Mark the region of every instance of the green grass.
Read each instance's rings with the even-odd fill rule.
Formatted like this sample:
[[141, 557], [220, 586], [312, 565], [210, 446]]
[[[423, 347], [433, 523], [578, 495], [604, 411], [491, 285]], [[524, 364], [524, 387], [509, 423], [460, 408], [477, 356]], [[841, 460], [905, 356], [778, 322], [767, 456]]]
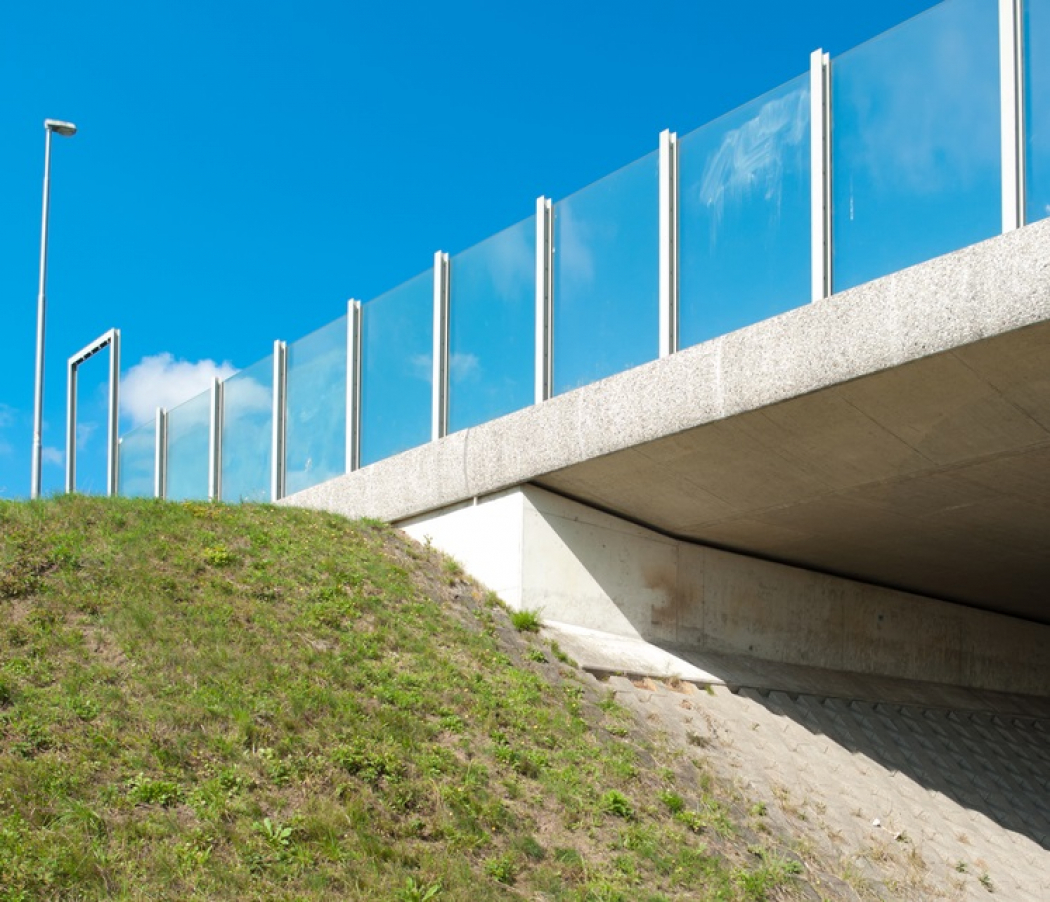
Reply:
[[0, 503], [0, 899], [356, 899], [399, 900], [540, 898], [553, 900], [762, 899], [775, 887], [791, 888], [789, 868], [733, 846], [726, 808], [709, 794], [694, 764], [666, 760], [564, 657], [529, 633], [518, 633], [504, 608], [446, 563], [381, 524], [268, 506], [183, 504], [70, 496], [32, 503]]
[[537, 612], [530, 610], [518, 610], [510, 613], [510, 620], [515, 629], [521, 632], [538, 632], [542, 624], [541, 618]]

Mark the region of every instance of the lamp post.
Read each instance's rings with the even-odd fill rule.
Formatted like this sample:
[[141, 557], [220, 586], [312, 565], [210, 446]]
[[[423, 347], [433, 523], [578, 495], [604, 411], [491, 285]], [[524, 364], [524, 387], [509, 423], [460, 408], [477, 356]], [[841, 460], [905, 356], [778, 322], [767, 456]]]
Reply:
[[37, 328], [33, 450], [32, 457], [31, 498], [39, 498], [41, 491], [42, 434], [43, 404], [44, 356], [45, 315], [46, 307], [46, 274], [50, 173], [51, 138], [53, 133], [63, 136], [73, 136], [76, 132], [76, 126], [72, 123], [45, 118], [45, 152], [39, 283], [37, 314]]

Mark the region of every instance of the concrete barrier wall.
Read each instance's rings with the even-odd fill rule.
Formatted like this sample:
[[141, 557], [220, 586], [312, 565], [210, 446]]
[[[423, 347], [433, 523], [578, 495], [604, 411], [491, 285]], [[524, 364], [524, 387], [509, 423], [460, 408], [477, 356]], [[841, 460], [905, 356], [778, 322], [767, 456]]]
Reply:
[[399, 523], [409, 534], [452, 555], [514, 608], [536, 610], [545, 618], [689, 650], [745, 655], [769, 661], [1028, 694], [1050, 695], [1050, 628], [945, 602], [679, 541], [532, 486], [525, 486]]

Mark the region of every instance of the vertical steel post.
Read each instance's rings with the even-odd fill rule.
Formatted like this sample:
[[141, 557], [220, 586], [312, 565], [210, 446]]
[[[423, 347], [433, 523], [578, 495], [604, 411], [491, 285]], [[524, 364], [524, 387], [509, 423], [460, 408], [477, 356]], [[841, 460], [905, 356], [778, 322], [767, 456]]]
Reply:
[[208, 500], [215, 503], [221, 499], [222, 422], [223, 414], [223, 385], [217, 377], [212, 380], [210, 387], [209, 434]]
[[283, 498], [285, 494], [286, 467], [285, 462], [287, 363], [287, 348], [285, 342], [278, 340], [274, 342], [273, 361], [273, 394], [271, 452], [271, 501], [276, 502]]
[[432, 357], [432, 411], [431, 440], [435, 441], [445, 436], [448, 428], [449, 360], [449, 327], [450, 263], [448, 254], [438, 251], [434, 257], [433, 284], [433, 334]]
[[550, 398], [552, 393], [553, 269], [553, 213], [551, 200], [541, 196], [537, 200], [536, 223], [536, 283], [535, 306], [535, 403], [540, 403]]
[[166, 498], [167, 483], [167, 411], [159, 406], [156, 411], [155, 453], [154, 470], [154, 497], [161, 499]]
[[347, 321], [347, 374], [346, 397], [346, 461], [345, 468], [347, 473], [357, 470], [360, 466], [360, 436], [361, 362], [361, 339], [362, 303], [351, 298], [348, 302]]
[[659, 357], [666, 357], [678, 350], [678, 145], [676, 133], [665, 130], [659, 134], [659, 252], [660, 256], [659, 289]]
[[65, 483], [65, 493], [71, 493], [75, 492], [76, 478], [76, 429], [77, 407], [77, 363], [71, 359], [67, 365], [67, 413], [66, 436]]
[[112, 497], [117, 495], [119, 482], [119, 451], [118, 444], [119, 422], [119, 386], [120, 364], [120, 329], [112, 329], [110, 335], [109, 382], [108, 386], [109, 402], [107, 428], [107, 494]]
[[1024, 77], [1026, 64], [1024, 41], [1024, 0], [999, 0], [1000, 75], [1001, 107], [1002, 225], [1004, 234], [1026, 224], [1026, 134]]
[[831, 94], [831, 67], [829, 54], [818, 49], [811, 54], [810, 81], [811, 103], [811, 300], [818, 301], [830, 296], [833, 289], [832, 258], [832, 225]]

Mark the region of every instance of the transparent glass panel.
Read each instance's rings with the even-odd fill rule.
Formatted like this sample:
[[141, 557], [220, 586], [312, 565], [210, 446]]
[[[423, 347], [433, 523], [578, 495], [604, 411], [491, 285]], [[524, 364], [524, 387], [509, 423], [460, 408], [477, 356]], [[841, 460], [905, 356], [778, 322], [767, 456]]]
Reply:
[[721, 335], [810, 301], [810, 92], [808, 75], [796, 79], [729, 114], [679, 139], [679, 292], [679, 342], [682, 348]]
[[997, 0], [949, 0], [834, 60], [832, 73], [834, 289], [839, 291], [998, 234], [1001, 225], [1000, 124]]
[[222, 458], [221, 496], [225, 502], [270, 501], [272, 439], [273, 354], [227, 378], [223, 385]]
[[433, 328], [433, 273], [429, 270], [362, 306], [361, 463], [365, 465], [427, 442], [431, 431]]
[[148, 422], [132, 429], [121, 438], [119, 446], [118, 494], [124, 497], [153, 497], [154, 491], [155, 443], [156, 427], [154, 422]]
[[536, 222], [532, 217], [451, 258], [450, 343], [449, 374], [449, 431], [460, 430], [498, 417], [531, 404], [534, 399], [534, 365]]
[[167, 498], [173, 500], [208, 500], [209, 440], [211, 397], [210, 390], [198, 395], [168, 412], [168, 435]]
[[659, 229], [658, 152], [652, 153], [554, 205], [553, 392], [561, 393], [654, 359], [658, 355], [659, 291]]
[[346, 469], [347, 316], [338, 319], [288, 346], [287, 359], [286, 486], [289, 495], [344, 473]]
[[1026, 215], [1029, 223], [1050, 216], [1050, 0], [1028, 0], [1025, 4], [1025, 32], [1026, 80], [1025, 89], [1027, 142], [1026, 146], [1027, 182]]

